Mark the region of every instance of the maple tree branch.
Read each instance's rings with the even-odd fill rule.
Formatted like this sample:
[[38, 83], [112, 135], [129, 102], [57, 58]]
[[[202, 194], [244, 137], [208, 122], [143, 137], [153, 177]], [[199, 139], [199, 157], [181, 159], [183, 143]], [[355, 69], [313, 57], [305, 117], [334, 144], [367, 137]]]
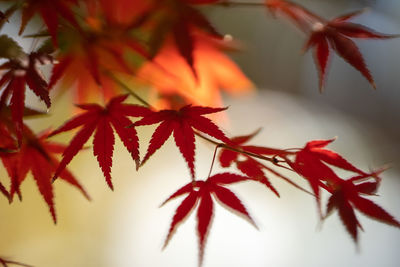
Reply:
[[271, 158], [250, 152], [246, 151], [242, 149], [231, 146], [224, 143], [221, 143], [213, 140], [196, 131], [194, 131], [197, 136], [219, 147], [233, 151], [239, 153], [247, 155], [251, 157], [257, 158], [259, 159], [268, 161], [274, 164], [276, 166], [279, 161], [274, 157]]
[[[314, 196], [314, 194], [309, 191], [305, 189], [288, 178], [277, 172], [273, 169], [261, 163], [264, 168], [273, 174], [277, 177], [280, 178], [296, 188], [310, 195]], [[287, 168], [288, 170], [293, 171], [292, 169]]]
[[230, 1], [225, 0], [215, 3], [215, 5], [218, 5], [226, 7], [260, 7], [260, 6], [264, 7], [265, 5], [265, 3], [261, 2], [248, 2]]

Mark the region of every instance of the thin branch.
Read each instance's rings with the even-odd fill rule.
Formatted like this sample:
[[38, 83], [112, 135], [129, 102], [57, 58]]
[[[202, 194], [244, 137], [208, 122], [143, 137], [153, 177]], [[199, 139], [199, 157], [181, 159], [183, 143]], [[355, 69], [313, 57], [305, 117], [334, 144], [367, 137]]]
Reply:
[[216, 3], [215, 4], [215, 5], [219, 5], [225, 7], [262, 7], [260, 6], [265, 7], [265, 3], [261, 2], [250, 2], [244, 1], [246, 2], [234, 1], [221, 1]]
[[314, 194], [300, 186], [294, 182], [292, 181], [288, 178], [277, 172], [271, 168], [262, 164], [263, 167], [267, 170], [273, 174], [277, 177], [281, 178], [282, 179], [296, 188], [308, 194], [313, 196]]
[[218, 145], [216, 145], [213, 156], [212, 161], [209, 172], [207, 179], [211, 176], [212, 171], [216, 156], [217, 151], [220, 146]]
[[268, 161], [276, 165], [278, 163], [277, 162], [276, 158], [272, 157], [268, 157], [257, 154], [243, 150], [243, 149], [231, 146], [228, 145], [224, 143], [220, 143], [213, 140], [207, 137], [196, 131], [194, 131], [197, 136], [215, 145], [232, 151], [250, 156], [259, 159]]
[[154, 109], [151, 105], [136, 93], [131, 89], [123, 82], [119, 79], [113, 74], [110, 72], [106, 72], [107, 75], [119, 85], [127, 92], [132, 96], [135, 98], [144, 105], [152, 109]]

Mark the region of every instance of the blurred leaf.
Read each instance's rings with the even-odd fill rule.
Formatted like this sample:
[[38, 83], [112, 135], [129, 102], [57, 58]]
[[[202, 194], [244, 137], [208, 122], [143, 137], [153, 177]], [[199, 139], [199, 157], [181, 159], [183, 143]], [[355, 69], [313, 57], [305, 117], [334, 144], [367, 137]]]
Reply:
[[15, 4], [10, 7], [4, 12], [0, 11], [0, 30], [1, 30], [5, 23], [10, 21], [8, 21], [8, 20], [18, 8], [18, 6], [19, 5]]
[[0, 58], [14, 59], [19, 57], [23, 55], [24, 53], [22, 49], [17, 42], [13, 40], [13, 39], [6, 35], [0, 35]]
[[38, 53], [43, 54], [48, 54], [46, 55], [52, 54], [55, 50], [54, 46], [51, 40], [52, 39], [46, 39], [37, 50]]
[[[47, 112], [39, 111], [28, 107], [24, 107], [23, 113], [23, 117], [26, 118], [30, 118], [40, 116], [47, 116], [48, 114]], [[1, 113], [0, 115], [8, 116], [8, 118], [11, 114], [11, 111], [9, 106], [5, 106], [1, 109]]]

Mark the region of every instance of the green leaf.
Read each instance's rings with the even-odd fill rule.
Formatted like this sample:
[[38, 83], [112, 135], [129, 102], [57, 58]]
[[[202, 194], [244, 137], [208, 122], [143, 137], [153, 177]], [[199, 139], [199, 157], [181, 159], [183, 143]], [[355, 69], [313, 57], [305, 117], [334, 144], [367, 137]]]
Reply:
[[24, 55], [24, 53], [22, 49], [16, 41], [6, 35], [0, 35], [0, 58], [14, 59]]
[[55, 50], [54, 46], [50, 38], [48, 39], [46, 39], [37, 50], [37, 52], [49, 55], [50, 54], [52, 54]]

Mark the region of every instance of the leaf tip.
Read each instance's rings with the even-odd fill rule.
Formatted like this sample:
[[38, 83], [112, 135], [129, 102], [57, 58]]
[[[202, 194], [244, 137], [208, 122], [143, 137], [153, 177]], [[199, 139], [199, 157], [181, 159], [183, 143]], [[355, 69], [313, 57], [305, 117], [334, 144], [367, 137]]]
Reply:
[[373, 81], [369, 82], [371, 83], [371, 85], [375, 91], [377, 88], [376, 83]]

